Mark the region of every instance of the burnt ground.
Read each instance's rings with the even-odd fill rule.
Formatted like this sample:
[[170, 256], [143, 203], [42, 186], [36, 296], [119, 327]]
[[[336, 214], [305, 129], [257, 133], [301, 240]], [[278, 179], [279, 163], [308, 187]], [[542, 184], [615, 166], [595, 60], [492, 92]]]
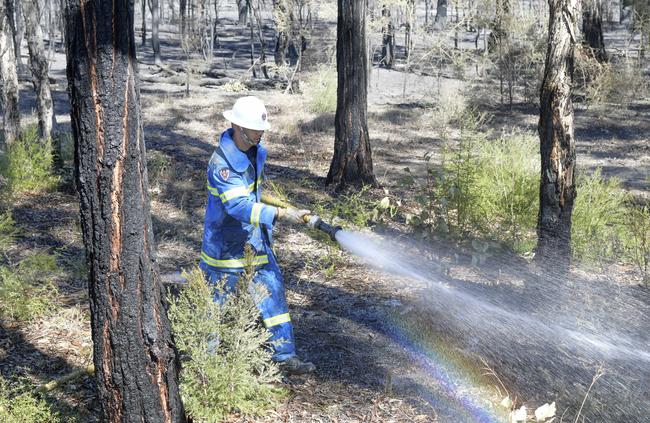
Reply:
[[[634, 348], [602, 354], [595, 344], [566, 336], [566, 328], [584, 329], [588, 335], [603, 334], [610, 343], [622, 344], [618, 336], [648, 344], [648, 294], [633, 269], [621, 265], [601, 270], [574, 268], [568, 288], [551, 275], [543, 275], [525, 258], [504, 253], [493, 257], [485, 267], [472, 266], [471, 253], [441, 241], [425, 241], [403, 222], [403, 214], [370, 229], [402, 242], [394, 251], [408, 252], [431, 281], [427, 282], [375, 270], [300, 227], [278, 227], [275, 248], [283, 269], [300, 355], [319, 366], [315, 376], [285, 379], [290, 395], [282, 406], [265, 417], [251, 420], [233, 415], [231, 421], [346, 422], [432, 421], [449, 422], [488, 421], [488, 411], [504, 422], [508, 411], [498, 405], [507, 392], [532, 410], [545, 402], [557, 401], [559, 413], [574, 416], [599, 365], [607, 372], [591, 392], [585, 411], [586, 421], [636, 422], [650, 421], [647, 417], [649, 369]], [[324, 184], [333, 145], [333, 114], [308, 112], [304, 96], [283, 94], [266, 81], [249, 81], [246, 30], [235, 25], [226, 12], [213, 72], [219, 79], [197, 74], [192, 77], [190, 97], [185, 97], [182, 53], [169, 27], [162, 29], [165, 70], [155, 67], [148, 47], [139, 51], [142, 107], [149, 161], [153, 221], [161, 272], [167, 279], [196, 264], [200, 247], [205, 199], [204, 172], [216, 138], [227, 124], [221, 115], [243, 92], [232, 92], [236, 81], [250, 87], [247, 92], [265, 99], [273, 127], [266, 140], [269, 151], [267, 177], [284, 190], [292, 201], [314, 209], [337, 198]], [[91, 360], [84, 259], [75, 196], [59, 193], [26, 196], [14, 200], [14, 217], [22, 231], [11, 254], [18, 258], [27, 251], [46, 249], [58, 253], [62, 272], [57, 279], [60, 308], [53, 316], [28, 325], [0, 324], [0, 372], [5, 376], [25, 376], [37, 385], [85, 367]], [[466, 95], [464, 82], [445, 74], [439, 93], [437, 78], [374, 68], [369, 89], [369, 120], [376, 174], [384, 188], [366, 193], [377, 202], [388, 191], [392, 199], [402, 199], [405, 211], [413, 206], [413, 192], [400, 184], [407, 166], [416, 177], [425, 174], [425, 152], [439, 153], [443, 143], [437, 129], [421, 123], [433, 104]], [[648, 100], [622, 108], [597, 109], [577, 106], [576, 119], [579, 165], [589, 171], [600, 165], [606, 175], [619, 176], [627, 190], [647, 199], [650, 167]], [[80, 422], [97, 421], [97, 406], [91, 380], [86, 376], [46, 395], [48, 401]], [[496, 104], [486, 104], [493, 128], [536, 129], [536, 108], [521, 104], [511, 110]], [[52, 68], [57, 118], [64, 131], [68, 122], [64, 57], [60, 52]], [[323, 56], [323, 45], [332, 45], [331, 19], [306, 53], [316, 62]], [[22, 109], [34, 108], [28, 85], [23, 85]], [[488, 306], [509, 311], [503, 315]]]

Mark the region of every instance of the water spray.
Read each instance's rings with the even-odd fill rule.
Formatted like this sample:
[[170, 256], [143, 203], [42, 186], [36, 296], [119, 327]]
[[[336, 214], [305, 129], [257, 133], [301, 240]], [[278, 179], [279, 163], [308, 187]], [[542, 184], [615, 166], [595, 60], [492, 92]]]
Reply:
[[[308, 214], [303, 217], [304, 221], [312, 228], [317, 229], [327, 234], [333, 241], [337, 241], [336, 235], [342, 228], [339, 226], [333, 226], [323, 221], [321, 217], [315, 214]], [[274, 197], [262, 195], [261, 201], [266, 204], [277, 207], [286, 208], [296, 208], [288, 203]]]

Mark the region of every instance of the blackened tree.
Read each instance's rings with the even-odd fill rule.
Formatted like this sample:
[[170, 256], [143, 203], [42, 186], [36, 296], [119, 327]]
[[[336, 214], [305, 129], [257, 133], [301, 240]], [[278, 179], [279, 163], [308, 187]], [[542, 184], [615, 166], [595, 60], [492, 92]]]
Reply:
[[185, 420], [178, 387], [178, 364], [165, 307], [164, 289], [157, 274], [149, 204], [146, 159], [140, 109], [133, 12], [133, 2], [128, 0], [67, 0], [66, 10], [68, 90], [71, 102], [71, 119], [75, 145], [76, 180], [79, 192], [82, 230], [89, 270], [89, 290], [94, 361], [98, 391], [104, 422], [181, 422]]
[[574, 114], [571, 93], [574, 65], [574, 52], [577, 40], [577, 16], [579, 12], [579, 0], [549, 0], [549, 25], [548, 46], [540, 100], [540, 115], [538, 130], [540, 138], [541, 168], [540, 193], [540, 206], [537, 229], [538, 233], [537, 260], [548, 268], [566, 272], [570, 263], [571, 223], [574, 200], [576, 196], [575, 179], [575, 160], [576, 160], [573, 118]]
[[338, 190], [350, 184], [359, 185], [364, 184], [377, 185], [373, 170], [370, 144], [367, 123], [367, 78], [368, 60], [365, 31], [366, 0], [338, 0], [337, 43], [337, 71], [338, 75], [337, 92], [337, 105], [335, 117], [335, 139], [334, 154], [326, 180], [326, 184], [336, 184]]

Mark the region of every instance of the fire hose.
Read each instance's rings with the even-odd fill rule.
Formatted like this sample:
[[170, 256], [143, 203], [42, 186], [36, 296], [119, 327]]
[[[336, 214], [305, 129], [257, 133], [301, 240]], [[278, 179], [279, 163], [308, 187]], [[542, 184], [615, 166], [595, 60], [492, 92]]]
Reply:
[[[322, 218], [315, 214], [308, 214], [303, 217], [306, 224], [310, 227], [321, 231], [325, 233], [334, 241], [336, 241], [336, 233], [343, 228], [339, 226], [333, 226], [322, 220]], [[296, 208], [288, 203], [277, 198], [264, 194], [263, 193], [261, 200], [264, 203], [272, 206], [284, 208]]]

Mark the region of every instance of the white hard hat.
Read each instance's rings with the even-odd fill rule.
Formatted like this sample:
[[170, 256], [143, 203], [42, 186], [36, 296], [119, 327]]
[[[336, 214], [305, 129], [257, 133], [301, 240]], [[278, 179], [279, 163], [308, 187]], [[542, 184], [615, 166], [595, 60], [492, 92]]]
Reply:
[[262, 101], [254, 96], [246, 96], [238, 99], [231, 110], [224, 111], [223, 116], [229, 121], [246, 129], [259, 130], [269, 130], [271, 126], [267, 119], [267, 111]]

